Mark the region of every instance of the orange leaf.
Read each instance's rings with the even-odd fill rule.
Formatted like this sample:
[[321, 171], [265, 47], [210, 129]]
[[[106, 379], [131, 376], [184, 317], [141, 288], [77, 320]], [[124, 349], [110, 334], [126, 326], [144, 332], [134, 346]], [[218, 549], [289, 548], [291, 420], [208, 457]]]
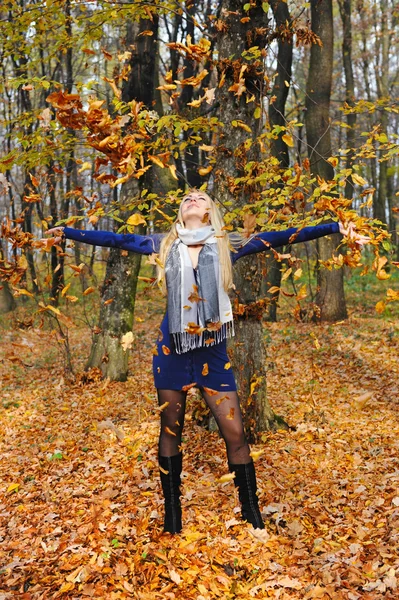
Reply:
[[228, 415], [226, 415], [226, 417], [228, 420], [232, 420], [234, 419], [234, 415], [235, 411], [234, 407], [231, 407]]
[[162, 345], [162, 350], [165, 355], [169, 355], [171, 352], [171, 351], [166, 345]]
[[169, 427], [166, 426], [164, 429], [165, 432], [170, 434], [171, 435], [176, 437], [176, 433], [172, 431]]
[[86, 296], [94, 292], [95, 290], [95, 288], [93, 287], [88, 287], [83, 293], [84, 296]]
[[203, 388], [205, 392], [206, 393], [211, 396], [217, 395], [219, 392], [210, 388], [208, 388], [204, 386]]
[[202, 374], [204, 376], [208, 375], [209, 372], [208, 363], [206, 363], [203, 365]]

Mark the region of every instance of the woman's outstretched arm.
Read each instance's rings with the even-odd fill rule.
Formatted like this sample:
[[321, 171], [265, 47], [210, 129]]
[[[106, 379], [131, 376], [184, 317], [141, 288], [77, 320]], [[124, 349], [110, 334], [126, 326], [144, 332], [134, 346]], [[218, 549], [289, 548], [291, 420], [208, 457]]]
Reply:
[[237, 248], [235, 253], [233, 251], [232, 258], [233, 262], [244, 256], [264, 251], [271, 247], [274, 248], [286, 245], [289, 243], [296, 243], [308, 241], [340, 232], [340, 226], [338, 222], [333, 222], [319, 225], [306, 227], [302, 229], [292, 228], [280, 231], [268, 232], [262, 232], [255, 234], [249, 238], [248, 242], [242, 246]]
[[[82, 230], [66, 227], [62, 228], [54, 228], [54, 232], [58, 231], [68, 239], [97, 246], [114, 247], [133, 252], [147, 255], [158, 252], [160, 244], [163, 234], [154, 234], [145, 236], [134, 234], [119, 234], [107, 231], [86, 230]], [[50, 234], [53, 230], [49, 230]]]

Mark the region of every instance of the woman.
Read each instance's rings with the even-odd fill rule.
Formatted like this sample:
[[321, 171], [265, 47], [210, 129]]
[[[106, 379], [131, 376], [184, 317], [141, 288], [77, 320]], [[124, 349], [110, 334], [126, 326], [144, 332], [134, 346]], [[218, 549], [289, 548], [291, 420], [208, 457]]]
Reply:
[[[232, 310], [228, 294], [232, 284], [232, 264], [241, 257], [286, 244], [297, 229], [290, 229], [279, 232], [261, 232], [240, 243], [237, 235], [228, 235], [223, 229], [223, 221], [215, 202], [204, 192], [192, 190], [182, 200], [176, 222], [165, 236], [158, 234], [143, 236], [132, 234], [116, 234], [111, 232], [74, 230], [68, 227], [51, 229], [47, 233], [94, 245], [114, 247], [143, 254], [160, 253], [159, 283], [167, 295], [168, 307], [161, 326], [157, 347], [153, 360], [153, 372], [161, 413], [161, 425], [159, 441], [159, 461], [161, 482], [165, 500], [164, 531], [174, 533], [181, 532], [180, 476], [182, 469], [181, 441], [184, 422], [187, 390], [195, 385], [199, 388], [217, 423], [226, 445], [229, 469], [235, 473], [234, 481], [239, 493], [243, 518], [257, 528], [264, 528], [258, 504], [255, 472], [244, 430], [235, 380], [226, 351], [226, 339], [234, 334]], [[303, 228], [295, 238], [294, 243], [310, 240], [340, 231], [338, 222]]]

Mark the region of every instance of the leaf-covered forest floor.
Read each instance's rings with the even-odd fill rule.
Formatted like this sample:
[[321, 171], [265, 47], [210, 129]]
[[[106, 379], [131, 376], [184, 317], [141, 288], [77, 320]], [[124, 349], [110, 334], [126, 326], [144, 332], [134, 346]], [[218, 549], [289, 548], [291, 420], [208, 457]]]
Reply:
[[[57, 344], [49, 329], [16, 329], [10, 317], [2, 320], [0, 335], [1, 419], [0, 470], [0, 600], [19, 599], [177, 599], [252, 598], [357, 600], [398, 597], [399, 559], [399, 331], [397, 319], [378, 316], [373, 311], [353, 313], [349, 320], [332, 326], [297, 323], [287, 316], [266, 328], [269, 368], [269, 399], [276, 412], [283, 416], [294, 429], [265, 434], [254, 450], [263, 451], [256, 463], [260, 504], [266, 524], [265, 532], [256, 531], [240, 521], [237, 496], [232, 482], [221, 484], [215, 480], [227, 472], [224, 445], [217, 433], [210, 433], [197, 425], [188, 413], [184, 442], [183, 532], [175, 537], [162, 533], [162, 505], [157, 464], [158, 413], [151, 378], [151, 350], [163, 306], [141, 298], [136, 309], [135, 340], [131, 360], [131, 375], [126, 383], [114, 383], [78, 376], [75, 384], [65, 382]], [[77, 371], [82, 373], [91, 340], [86, 330], [73, 329], [70, 337]]]

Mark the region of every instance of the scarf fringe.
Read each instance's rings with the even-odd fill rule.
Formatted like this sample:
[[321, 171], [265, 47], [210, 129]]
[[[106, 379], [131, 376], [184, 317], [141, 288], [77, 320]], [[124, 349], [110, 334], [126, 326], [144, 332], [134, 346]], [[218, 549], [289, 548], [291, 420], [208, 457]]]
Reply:
[[[219, 330], [215, 331], [208, 331], [206, 330], [199, 335], [197, 334], [191, 334], [186, 332], [171, 333], [175, 350], [177, 354], [182, 354], [191, 350], [208, 346], [213, 346], [220, 343], [223, 340], [234, 336], [234, 324], [232, 320], [223, 324]], [[207, 343], [208, 340], [213, 340]]]

